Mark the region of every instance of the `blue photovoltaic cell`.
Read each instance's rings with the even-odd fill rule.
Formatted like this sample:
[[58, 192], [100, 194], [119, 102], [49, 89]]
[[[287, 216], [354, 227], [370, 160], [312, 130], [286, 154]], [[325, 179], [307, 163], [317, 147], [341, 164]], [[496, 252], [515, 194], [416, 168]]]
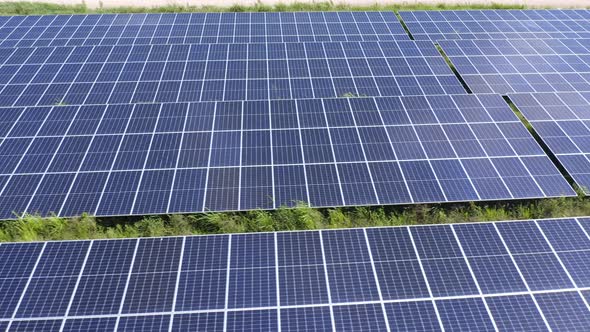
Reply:
[[462, 256], [459, 246], [455, 239], [452, 229], [448, 226], [428, 226], [411, 229], [414, 240], [421, 259], [457, 258]]
[[206, 271], [201, 271], [181, 272], [178, 294], [176, 302], [176, 308], [181, 311], [199, 310], [206, 309], [221, 309], [225, 307], [226, 270], [210, 270]]
[[438, 321], [436, 312], [432, 302], [428, 301], [422, 301], [420, 302], [410, 302], [388, 303], [385, 306], [390, 328], [395, 331], [404, 331], [408, 332], [413, 331], [442, 331]]
[[573, 91], [588, 91], [588, 89], [578, 88], [570, 92], [526, 93], [509, 95], [510, 98], [533, 127], [539, 136], [574, 180], [587, 195], [590, 184], [590, 163], [588, 154], [590, 143], [588, 139], [590, 132], [588, 128], [588, 121], [590, 117], [587, 110], [590, 106], [590, 94]]
[[[123, 313], [163, 312], [168, 311], [172, 309], [173, 301], [173, 295], [175, 290], [176, 280], [176, 273], [161, 272], [159, 273], [152, 273], [132, 274], [130, 278], [123, 308]], [[159, 291], [153, 292], [154, 288]]]
[[[107, 314], [114, 314], [118, 313], [123, 294], [127, 280], [127, 274], [122, 274], [118, 275], [103, 275], [83, 276], [80, 280], [69, 314], [76, 315]], [[103, 272], [108, 274], [108, 271]]]
[[386, 325], [383, 311], [381, 306], [377, 304], [366, 304], [362, 305], [335, 306], [333, 309], [334, 313], [335, 329], [339, 331], [382, 331], [386, 329]]
[[331, 298], [333, 303], [378, 300], [378, 290], [373, 275], [372, 269], [370, 263], [356, 263], [354, 264], [332, 264], [327, 266], [330, 286]]
[[215, 331], [213, 332], [223, 331], [224, 315], [222, 312], [216, 312], [214, 313], [203, 313], [191, 314], [175, 315], [172, 330], [176, 332], [191, 330], [192, 331]]
[[372, 228], [367, 230], [367, 235], [373, 259], [375, 262], [380, 261], [416, 260], [417, 256], [414, 250], [408, 229], [404, 228]]
[[590, 251], [573, 251], [571, 252], [562, 252], [558, 253], [559, 258], [565, 266], [574, 281], [578, 287], [590, 287]]
[[470, 298], [466, 299], [442, 300], [436, 302], [437, 307], [445, 330], [460, 331], [471, 331], [475, 330], [480, 331], [494, 331], [495, 329], [491, 319], [487, 312], [486, 308], [482, 299], [476, 298]]
[[521, 330], [534, 331], [549, 331], [543, 320], [543, 318], [530, 295], [515, 295], [511, 296], [490, 297], [486, 298], [486, 302], [495, 321], [497, 326], [500, 330], [515, 331]]
[[470, 295], [477, 294], [478, 292], [476, 285], [470, 273], [468, 266], [463, 258], [450, 258], [446, 259], [441, 259], [425, 260], [422, 262], [426, 277], [429, 281], [430, 288], [434, 296], [447, 296]]
[[245, 332], [254, 332], [258, 331], [263, 332], [270, 332], [278, 330], [277, 310], [253, 310], [251, 311], [245, 311], [229, 312], [227, 315], [227, 320], [226, 331], [236, 332], [240, 331]]
[[[113, 330], [116, 325], [120, 331], [202, 330], [221, 331], [276, 331], [280, 323], [282, 330], [306, 331], [311, 330], [368, 330], [383, 331], [388, 326], [392, 331], [489, 330], [495, 326], [500, 330], [584, 330], [588, 324], [587, 292], [590, 250], [581, 249], [585, 239], [586, 218], [427, 226], [263, 233], [135, 239], [49, 242], [25, 244], [0, 244], [0, 324], [11, 325], [10, 330], [33, 331], [43, 330], [90, 331]], [[579, 286], [581, 292], [571, 292]]]
[[352, 230], [340, 230], [323, 232], [322, 236], [324, 243], [324, 248], [326, 264], [354, 263], [367, 262], [370, 260], [367, 244], [363, 230], [356, 229]]
[[548, 254], [539, 254], [519, 255], [515, 256], [515, 260], [518, 266], [531, 290], [537, 290], [560, 289], [574, 287], [567, 274], [560, 264], [559, 261], [555, 255], [547, 253]]
[[518, 254], [541, 253], [549, 253], [552, 251], [550, 246], [545, 239], [542, 233], [534, 221], [523, 221], [525, 222], [511, 223], [500, 223], [496, 224], [499, 232], [504, 240], [510, 252], [514, 255]]
[[291, 232], [287, 233], [277, 233], [277, 247], [279, 254], [279, 260], [278, 265], [281, 266], [308, 265], [323, 265], [322, 245], [320, 240], [319, 233], [315, 232]]
[[114, 330], [116, 323], [116, 318], [89, 318], [87, 319], [83, 319], [67, 320], [64, 326], [63, 331], [75, 332], [76, 331], [86, 331], [97, 332], [110, 330]]
[[590, 323], [590, 317], [588, 314], [588, 308], [586, 304], [577, 292], [566, 292], [562, 293], [555, 293], [534, 295], [551, 328], [555, 330], [574, 331], [582, 331], [586, 330]]
[[388, 300], [419, 298], [425, 298], [430, 296], [418, 261], [414, 260], [408, 261], [380, 262], [375, 262], [375, 267], [383, 299]]
[[0, 318], [10, 318], [12, 315], [16, 307], [27, 282], [27, 279], [23, 278], [16, 278], [14, 279], [0, 279], [0, 293], [3, 294], [2, 298], [0, 301]]
[[326, 306], [321, 307], [306, 307], [300, 308], [282, 309], [280, 313], [281, 315], [281, 330], [297, 332], [314, 331], [328, 331], [332, 330], [332, 325], [330, 313], [330, 308]]
[[399, 14], [415, 40], [430, 40], [434, 41], [448, 39], [463, 39], [467, 40], [482, 39], [493, 39], [550, 38], [590, 38], [590, 28], [585, 24], [590, 17], [590, 13], [586, 10], [470, 10], [446, 11], [400, 11]]
[[137, 332], [141, 331], [152, 332], [161, 331], [167, 329], [169, 326], [171, 317], [168, 315], [155, 315], [151, 316], [137, 316], [121, 317], [119, 320], [118, 331], [126, 331]]
[[276, 286], [276, 276], [274, 268], [249, 268], [247, 269], [233, 269], [230, 271], [228, 307], [233, 308], [267, 307], [277, 305]]
[[17, 244], [2, 244], [0, 247], [0, 278], [27, 278], [31, 273], [42, 249], [43, 245], [40, 243], [19, 243]]
[[31, 321], [14, 321], [10, 326], [10, 331], [21, 332], [26, 332], [41, 331], [39, 330], [50, 332], [59, 332], [63, 321], [59, 320], [33, 320]]
[[328, 290], [326, 284], [326, 279], [323, 265], [316, 265], [314, 266], [301, 266], [283, 267], [279, 268], [279, 275], [280, 295], [281, 305], [290, 305], [317, 304], [328, 303]]
[[526, 287], [517, 269], [509, 256], [490, 256], [486, 257], [472, 257], [468, 258], [470, 266], [481, 289], [482, 293], [486, 294], [501, 293], [506, 293], [522, 291], [527, 291]]

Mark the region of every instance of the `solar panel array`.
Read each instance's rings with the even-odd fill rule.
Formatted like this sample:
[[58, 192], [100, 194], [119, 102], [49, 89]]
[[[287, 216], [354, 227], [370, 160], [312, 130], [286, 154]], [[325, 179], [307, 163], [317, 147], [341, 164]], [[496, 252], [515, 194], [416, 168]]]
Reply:
[[364, 331], [471, 331], [518, 330], [541, 331], [585, 331], [590, 324], [590, 273], [590, 218], [426, 226], [158, 238], [34, 243], [5, 243], [0, 245], [0, 286], [3, 296], [0, 306], [0, 326], [10, 331], [34, 330], [53, 331], [159, 331], [163, 330], [238, 331], [305, 331], [313, 330]]
[[537, 133], [578, 185], [588, 194], [590, 194], [590, 154], [590, 93], [545, 93], [541, 94], [513, 94], [509, 96], [524, 116], [531, 124]]
[[505, 94], [509, 93], [590, 91], [590, 39], [541, 39], [532, 40], [515, 39], [511, 40], [474, 40], [440, 41], [440, 45], [473, 93], [492, 93]]
[[69, 15], [24, 16], [0, 17], [0, 47], [19, 47], [115, 45], [155, 44], [230, 43], [303, 42], [328, 41], [410, 40], [408, 35], [393, 12], [291, 12], [269, 13], [248, 13], [192, 13]]
[[590, 10], [466, 10], [464, 11], [403, 11], [399, 13], [406, 26], [414, 39], [419, 40], [429, 40], [433, 41], [455, 39], [519, 39], [528, 38], [532, 39], [539, 38], [590, 38], [590, 27], [588, 23], [590, 16]]
[[149, 104], [95, 106], [68, 106], [13, 108], [1, 118], [0, 171], [0, 218], [10, 218], [23, 212], [72, 216], [87, 212], [99, 215], [115, 215], [262, 209], [271, 209], [303, 202], [313, 206], [367, 205], [569, 196], [575, 193], [520, 121], [501, 97], [490, 95], [461, 95], [453, 96], [317, 99], [274, 101]]
[[[393, 12], [344, 12], [340, 13], [241, 13], [74, 15], [0, 18], [0, 106], [0, 158], [0, 219], [29, 214], [73, 216], [86, 212], [100, 216], [268, 209], [304, 203], [317, 207], [535, 198], [575, 195], [574, 191], [502, 98], [497, 95], [469, 95], [431, 40], [411, 41]], [[516, 51], [509, 61], [524, 62], [539, 70], [549, 66], [557, 72], [537, 74], [549, 81], [578, 89], [589, 83], [580, 71], [589, 51], [587, 40], [557, 39], [548, 42], [530, 41], [526, 44], [497, 43], [496, 52]], [[472, 91], [497, 93], [500, 88], [485, 89], [504, 72], [487, 73], [479, 67], [481, 56], [472, 45], [443, 45]], [[585, 20], [584, 11], [553, 11], [549, 12], [511, 12], [513, 19], [546, 17], [549, 23], [566, 15], [573, 23]], [[539, 90], [536, 77], [519, 73], [514, 75]], [[486, 52], [493, 47], [481, 41], [456, 41], [476, 43]], [[535, 65], [552, 52], [545, 67]], [[483, 75], [489, 83], [477, 85]], [[485, 15], [469, 12], [470, 18]], [[571, 75], [559, 69], [572, 68]]]
[[6, 106], [25, 106], [67, 104], [101, 104], [151, 102], [167, 102], [288, 99], [358, 96], [392, 96], [405, 95], [464, 94], [465, 90], [434, 46], [430, 42], [417, 43], [410, 41], [384, 42], [271, 43], [265, 44], [213, 44], [65, 47], [0, 49], [2, 64], [0, 68], [0, 104]]

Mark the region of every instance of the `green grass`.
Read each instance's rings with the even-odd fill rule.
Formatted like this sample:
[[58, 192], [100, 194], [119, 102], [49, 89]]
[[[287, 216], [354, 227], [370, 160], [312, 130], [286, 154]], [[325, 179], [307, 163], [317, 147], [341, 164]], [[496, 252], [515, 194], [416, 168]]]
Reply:
[[301, 206], [289, 209], [283, 208], [272, 211], [258, 211], [223, 213], [114, 218], [97, 218], [85, 215], [77, 218], [66, 218], [29, 216], [16, 220], [8, 220], [0, 223], [0, 242], [111, 238], [127, 238], [163, 236], [255, 232], [386, 226], [452, 223], [568, 217], [590, 215], [590, 200], [581, 195], [577, 197], [489, 203], [484, 202], [457, 204], [342, 208], [318, 209]]
[[378, 11], [383, 10], [388, 11], [411, 10], [450, 10], [473, 9], [524, 9], [525, 5], [507, 5], [494, 3], [487, 5], [472, 5], [424, 4], [402, 4], [358, 6], [354, 6], [329, 2], [279, 4], [271, 6], [260, 3], [251, 6], [235, 5], [228, 7], [206, 6], [190, 6], [174, 5], [151, 7], [114, 7], [93, 9], [88, 7], [83, 4], [75, 5], [61, 5], [45, 3], [21, 2], [4, 2], [0, 4], [0, 15], [28, 15], [51, 14], [74, 14], [97, 13], [154, 13], [191, 12], [269, 12], [292, 11]]

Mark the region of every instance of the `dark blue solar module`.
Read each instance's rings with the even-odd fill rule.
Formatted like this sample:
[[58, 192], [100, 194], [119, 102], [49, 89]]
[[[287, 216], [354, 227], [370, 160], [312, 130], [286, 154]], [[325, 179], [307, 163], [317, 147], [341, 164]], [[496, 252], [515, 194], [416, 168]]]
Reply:
[[399, 14], [415, 40], [433, 40], [431, 41], [454, 39], [508, 39], [531, 38], [590, 38], [590, 11], [586, 10], [464, 10], [456, 11], [447, 10], [443, 11], [400, 11]]
[[[590, 98], [590, 93], [561, 92], [555, 93], [511, 94], [510, 98], [533, 127], [535, 131], [543, 141], [576, 183], [586, 194], [590, 194]], [[577, 244], [587, 248], [589, 244], [584, 242]]]
[[209, 331], [276, 331], [280, 325], [283, 330], [404, 331], [427, 330], [479, 331], [488, 330], [584, 330], [588, 326], [590, 289], [585, 276], [590, 269], [589, 249], [569, 244], [589, 241], [587, 218], [359, 229], [177, 237], [165, 238], [80, 241], [16, 244], [0, 243], [0, 325], [10, 331], [116, 331], [204, 330]]
[[439, 41], [440, 45], [455, 67], [457, 71], [473, 93], [491, 93], [508, 94], [513, 93], [590, 91], [590, 39], [500, 39], [496, 40], [454, 40]]
[[233, 13], [220, 13], [111, 14], [91, 15], [60, 15], [0, 17], [0, 47], [126, 45], [201, 43], [247, 43], [325, 41], [409, 40], [408, 35], [393, 12], [321, 12]]
[[[501, 96], [487, 95], [453, 95], [368, 98], [191, 103], [33, 107], [0, 109], [0, 218], [12, 218], [23, 213], [46, 215], [73, 216], [86, 212], [95, 215], [119, 215], [269, 209], [305, 203], [311, 206], [342, 206], [554, 197], [575, 195], [573, 190]], [[419, 250], [430, 258], [457, 257], [458, 248], [448, 248], [452, 253], [436, 253], [420, 241]]]
[[[151, 102], [176, 102], [324, 98], [330, 97], [464, 94], [465, 90], [432, 43], [410, 41], [319, 42], [287, 43], [216, 44], [50, 47], [0, 49], [0, 103], [4, 106], [21, 106], [140, 103]], [[219, 124], [228, 130], [238, 125], [230, 116], [235, 109], [230, 107], [216, 110], [221, 114], [228, 114], [227, 121]], [[311, 114], [301, 120], [303, 125], [314, 119]], [[59, 114], [65, 120], [74, 113]], [[84, 132], [84, 126], [75, 128]], [[88, 117], [89, 123], [97, 119]], [[24, 51], [31, 56], [23, 56]], [[140, 127], [146, 123], [135, 124]]]

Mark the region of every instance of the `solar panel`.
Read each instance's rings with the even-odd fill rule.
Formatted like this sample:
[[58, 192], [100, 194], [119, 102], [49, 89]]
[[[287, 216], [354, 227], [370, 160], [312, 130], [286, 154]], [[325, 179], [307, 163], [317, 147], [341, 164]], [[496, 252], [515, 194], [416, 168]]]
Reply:
[[[578, 271], [590, 269], [590, 217], [576, 218], [421, 226], [156, 238], [33, 243], [0, 243], [0, 282], [25, 285], [13, 289], [14, 296], [2, 296], [0, 326], [13, 330], [75, 331], [140, 330], [274, 331], [278, 329], [299, 331], [320, 330], [437, 331], [442, 329], [455, 331], [512, 330], [553, 330], [582, 331], [588, 327], [590, 288]], [[53, 287], [38, 288], [38, 281], [47, 278], [49, 285], [58, 285], [62, 292], [53, 292]], [[121, 280], [118, 284], [95, 282], [96, 287], [89, 287], [88, 279]], [[137, 292], [138, 279], [151, 290]], [[440, 273], [431, 273], [433, 266], [438, 266]], [[576, 264], [567, 263], [575, 254]], [[535, 272], [531, 274], [531, 262], [535, 262]], [[42, 309], [33, 311], [31, 305]]]
[[474, 40], [440, 41], [440, 45], [472, 92], [477, 93], [496, 93], [503, 94], [514, 93], [590, 91], [590, 39], [547, 39], [543, 40], [535, 39], [514, 39], [510, 40]]
[[317, 98], [351, 96], [386, 96], [409, 95], [464, 94], [465, 90], [432, 44], [428, 42], [390, 41], [385, 42], [270, 43], [266, 44], [211, 44], [65, 47], [0, 49], [4, 56], [0, 70], [0, 103], [5, 106], [33, 106], [63, 104], [113, 104], [117, 103], [252, 100]]
[[171, 44], [224, 43], [257, 43], [280, 42], [399, 40], [410, 40], [408, 35], [393, 12], [324, 12], [228, 13], [210, 13], [119, 14], [67, 15], [23, 16], [8, 16], [0, 17], [0, 47], [80, 46], [111, 45]]
[[406, 26], [414, 39], [419, 40], [430, 40], [435, 41], [440, 40], [467, 39], [511, 39], [534, 38], [590, 38], [590, 28], [588, 24], [590, 17], [590, 11], [586, 10], [469, 10], [453, 11], [444, 11], [400, 11], [399, 13]]
[[454, 96], [401, 97], [231, 102], [33, 107], [4, 109], [0, 144], [1, 174], [0, 210], [2, 218], [12, 218], [24, 212], [45, 215], [75, 216], [85, 212], [97, 215], [116, 215], [268, 209], [294, 205], [301, 201], [312, 206], [338, 206], [484, 200], [568, 196], [576, 194], [534, 139], [500, 96], [482, 95], [458, 95]]
[[573, 92], [569, 93], [511, 94], [511, 99], [523, 115], [531, 124], [539, 136], [573, 179], [586, 194], [590, 194], [590, 163], [589, 159], [590, 140], [590, 130], [588, 126], [590, 119], [590, 94]]

